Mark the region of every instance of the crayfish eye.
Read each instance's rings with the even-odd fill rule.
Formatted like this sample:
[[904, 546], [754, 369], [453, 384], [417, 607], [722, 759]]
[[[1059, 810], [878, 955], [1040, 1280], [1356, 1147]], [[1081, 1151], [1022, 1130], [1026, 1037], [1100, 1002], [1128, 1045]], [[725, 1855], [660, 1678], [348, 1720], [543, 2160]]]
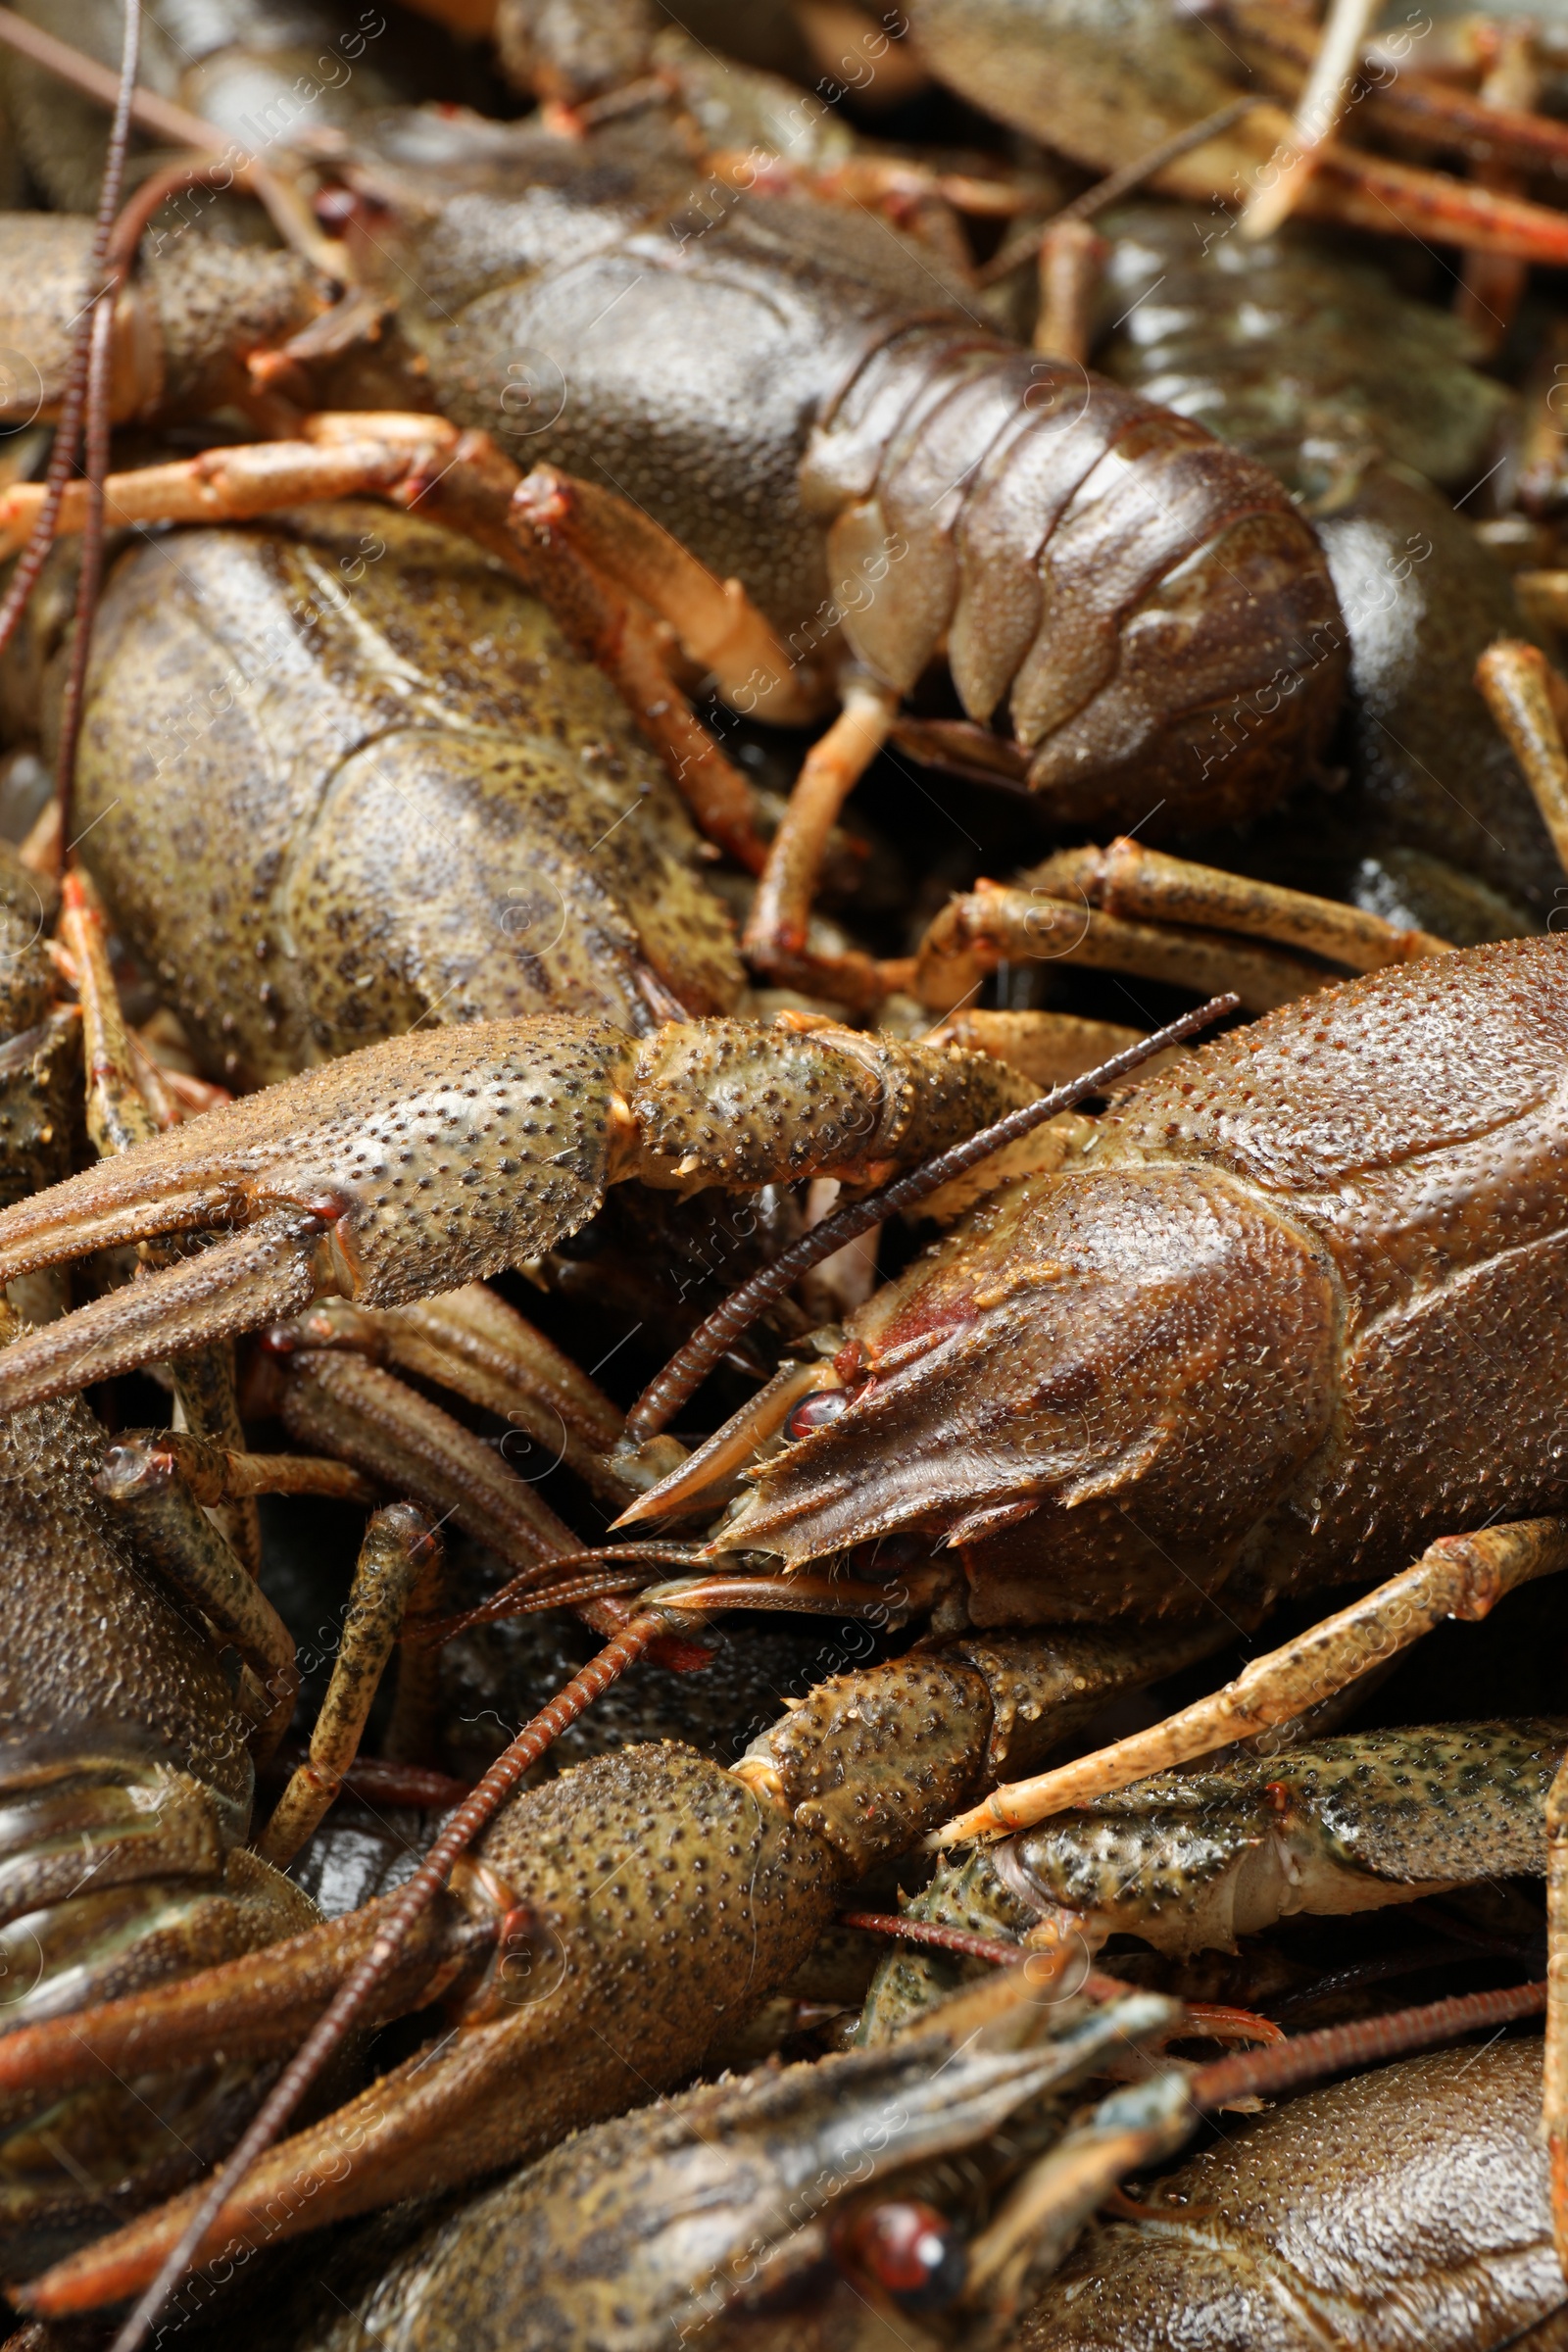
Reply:
[[796, 1442], [840, 1416], [852, 1401], [852, 1392], [841, 1389], [811, 1391], [796, 1402], [785, 1419], [782, 1434], [787, 1444]]
[[954, 2301], [965, 2283], [966, 2252], [963, 2236], [954, 2223], [934, 2206], [918, 2200], [891, 2200], [866, 2208], [851, 2222], [840, 2242], [840, 2256], [908, 2312], [942, 2310]]

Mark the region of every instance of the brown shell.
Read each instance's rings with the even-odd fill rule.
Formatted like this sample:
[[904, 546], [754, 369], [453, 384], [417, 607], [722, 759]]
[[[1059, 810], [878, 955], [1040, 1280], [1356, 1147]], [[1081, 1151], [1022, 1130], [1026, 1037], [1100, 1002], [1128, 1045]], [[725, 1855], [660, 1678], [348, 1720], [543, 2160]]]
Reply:
[[1189, 1611], [1229, 1580], [1232, 1610], [1258, 1611], [1275, 1592], [1390, 1571], [1441, 1535], [1568, 1504], [1568, 1448], [1554, 1401], [1568, 1373], [1568, 1254], [1561, 1210], [1568, 1157], [1568, 944], [1547, 938], [1502, 943], [1386, 971], [1286, 1007], [1152, 1076], [1102, 1121], [1094, 1147], [1059, 1171], [1014, 1181], [860, 1312], [855, 1326], [876, 1378], [847, 1411], [769, 1462], [724, 1540], [804, 1561], [899, 1527], [952, 1530], [981, 1507], [1036, 1506], [1002, 1532], [961, 1541], [978, 1623], [1028, 1623], [1126, 1609]]
[[1541, 2042], [1520, 2040], [1441, 2051], [1309, 2092], [1257, 2119], [1228, 2118], [1220, 2142], [1157, 2182], [1148, 2222], [1108, 2221], [1096, 2225], [1023, 2322], [1015, 2340], [1027, 2352], [1153, 2352], [1176, 2341], [1200, 2341], [1219, 2352], [1313, 2352], [1329, 2341], [1348, 2352], [1503, 2352], [1503, 2347], [1561, 2342], [1548, 2318], [1561, 2310], [1563, 2286], [1551, 2240], [1546, 2155], [1540, 2136]]
[[83, 850], [119, 924], [152, 965], [218, 1076], [262, 1083], [433, 1018], [444, 1023], [557, 1009], [600, 1013], [634, 1031], [653, 1026], [642, 969], [696, 1011], [726, 1009], [745, 984], [726, 912], [699, 879], [696, 836], [675, 792], [605, 679], [574, 657], [541, 608], [502, 568], [451, 534], [381, 508], [344, 503], [260, 528], [186, 532], [131, 553], [111, 579], [100, 615], [78, 782]]

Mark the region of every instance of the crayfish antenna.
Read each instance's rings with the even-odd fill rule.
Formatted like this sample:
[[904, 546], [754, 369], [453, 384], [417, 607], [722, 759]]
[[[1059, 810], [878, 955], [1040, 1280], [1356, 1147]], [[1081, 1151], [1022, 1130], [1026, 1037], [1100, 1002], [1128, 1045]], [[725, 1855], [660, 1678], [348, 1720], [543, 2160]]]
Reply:
[[1568, 2280], [1568, 2015], [1565, 2011], [1565, 1995], [1568, 1991], [1568, 1764], [1559, 1764], [1546, 1802], [1547, 1877], [1546, 1886], [1548, 1949], [1545, 2042], [1544, 2058], [1544, 2125], [1549, 2161], [1553, 2231], [1560, 2267]]

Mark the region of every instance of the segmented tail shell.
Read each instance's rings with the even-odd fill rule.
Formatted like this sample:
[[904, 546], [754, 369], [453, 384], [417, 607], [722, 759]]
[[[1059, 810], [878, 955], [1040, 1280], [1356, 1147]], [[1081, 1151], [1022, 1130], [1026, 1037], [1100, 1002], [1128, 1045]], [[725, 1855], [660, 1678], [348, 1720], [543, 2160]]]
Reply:
[[[1006, 711], [1017, 772], [1064, 822], [1140, 823], [1162, 802], [1155, 830], [1181, 831], [1252, 813], [1277, 796], [1324, 747], [1344, 684], [1347, 636], [1322, 550], [1277, 479], [1199, 426], [1069, 363], [1045, 360], [949, 322], [908, 325], [865, 357], [814, 430], [802, 470], [804, 500], [829, 516], [830, 580], [846, 637], [858, 659], [906, 694], [943, 650], [973, 730], [946, 729], [952, 747]], [[1000, 762], [976, 738], [976, 764], [995, 775]]]

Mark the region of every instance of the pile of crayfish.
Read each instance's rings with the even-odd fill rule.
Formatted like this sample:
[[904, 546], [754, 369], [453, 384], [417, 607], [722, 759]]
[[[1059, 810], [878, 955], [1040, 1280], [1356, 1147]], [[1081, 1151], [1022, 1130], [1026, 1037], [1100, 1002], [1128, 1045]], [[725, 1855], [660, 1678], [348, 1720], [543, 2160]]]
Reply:
[[0, 12], [0, 2277], [15, 2352], [987, 2352], [987, 2347], [1482, 2352], [1568, 2344], [1568, 37], [1557, 19], [1337, 0], [779, 0], [675, 20], [647, 0], [26, 0]]

